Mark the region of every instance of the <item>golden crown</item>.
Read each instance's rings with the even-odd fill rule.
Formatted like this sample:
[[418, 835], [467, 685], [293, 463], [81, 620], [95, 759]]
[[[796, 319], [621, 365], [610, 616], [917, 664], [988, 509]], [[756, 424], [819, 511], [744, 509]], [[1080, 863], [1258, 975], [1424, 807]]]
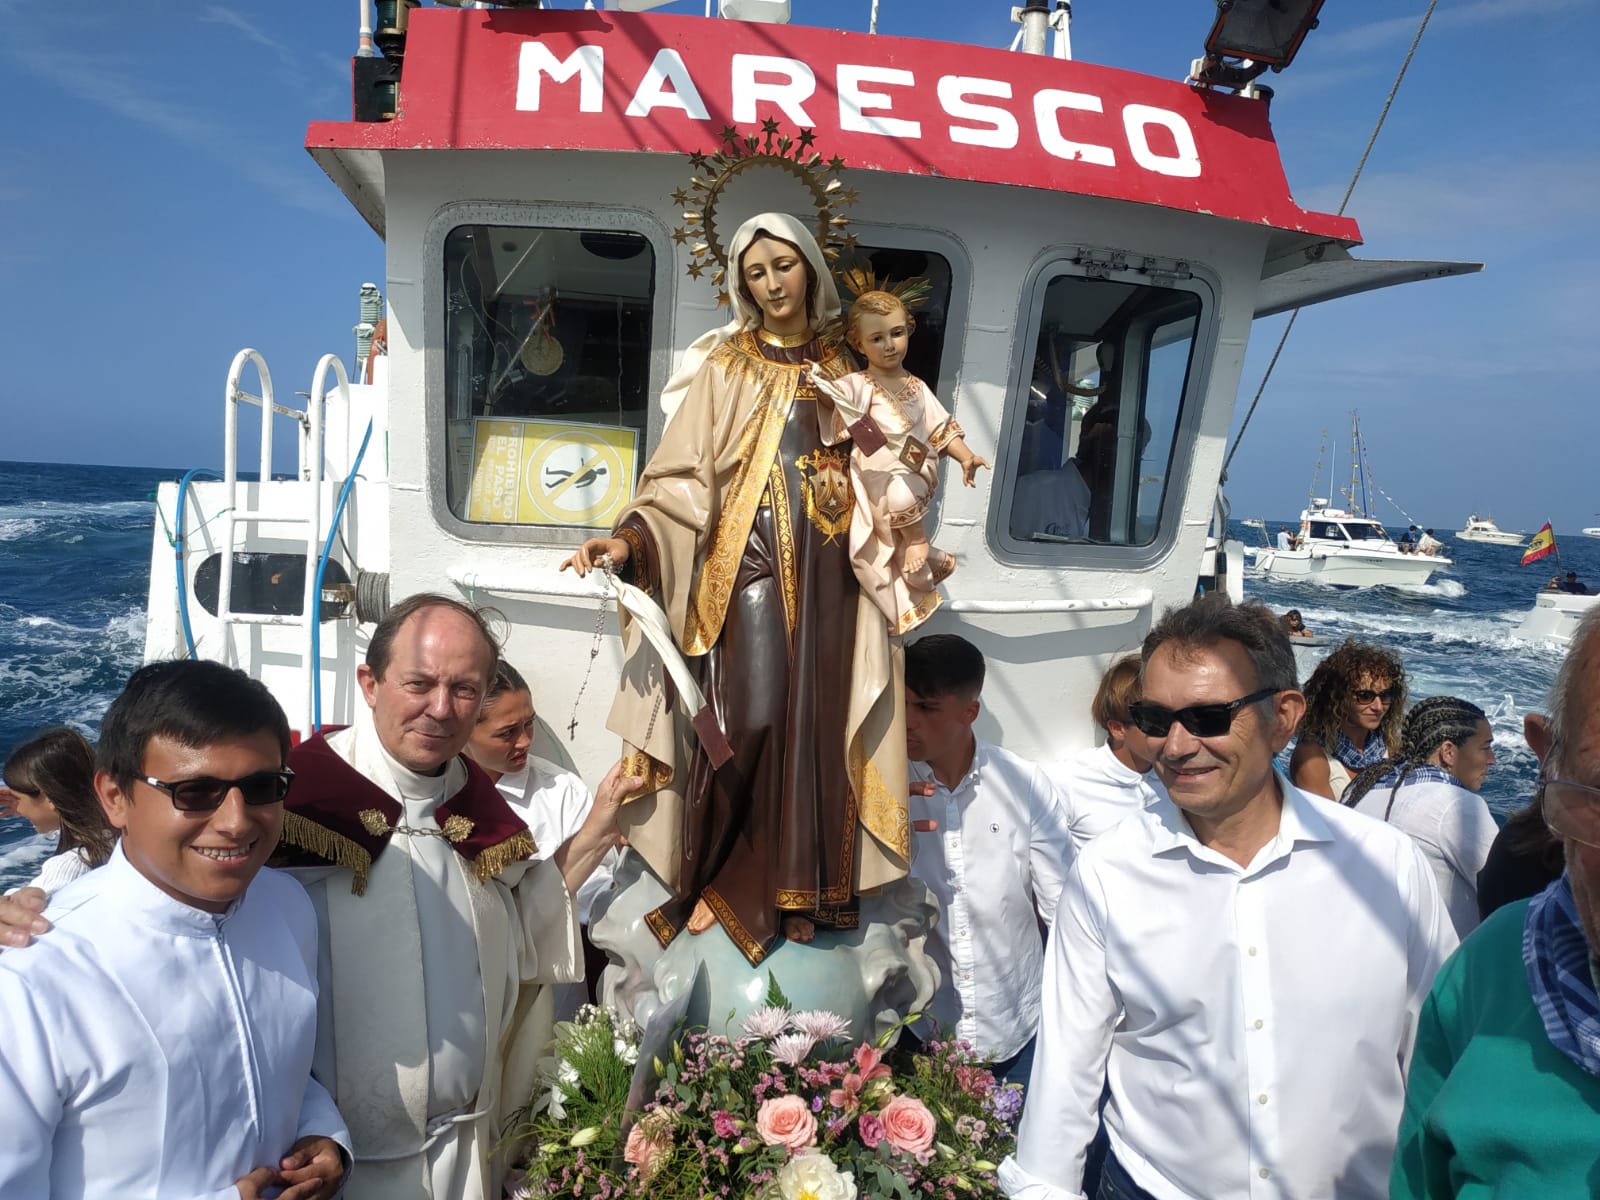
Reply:
[[742, 134], [732, 126], [725, 127], [719, 136], [723, 147], [710, 155], [699, 151], [689, 156], [693, 172], [689, 188], [674, 191], [672, 201], [681, 207], [685, 224], [673, 232], [673, 241], [690, 247], [689, 276], [699, 279], [712, 267], [711, 279], [722, 305], [729, 304], [727, 250], [718, 229], [718, 207], [728, 186], [745, 171], [762, 166], [774, 167], [795, 177], [809, 192], [815, 212], [815, 236], [829, 264], [858, 246], [855, 236], [844, 231], [849, 219], [839, 211], [857, 201], [858, 192], [845, 188], [839, 177], [846, 163], [838, 156], [826, 160], [813, 147], [814, 133], [806, 128], [793, 137], [783, 133], [776, 118], [762, 121], [759, 133]]

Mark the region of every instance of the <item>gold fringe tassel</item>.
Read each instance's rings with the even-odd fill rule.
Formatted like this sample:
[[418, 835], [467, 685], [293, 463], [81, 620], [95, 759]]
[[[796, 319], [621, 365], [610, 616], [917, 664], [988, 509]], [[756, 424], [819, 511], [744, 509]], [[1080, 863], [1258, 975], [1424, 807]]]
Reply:
[[525, 830], [483, 851], [472, 861], [478, 882], [485, 883], [510, 864], [531, 857], [537, 853], [537, 847], [531, 833]]
[[353, 874], [352, 893], [359, 896], [365, 893], [371, 862], [371, 856], [353, 841], [296, 813], [287, 812], [282, 831], [282, 840], [339, 866], [349, 868]]

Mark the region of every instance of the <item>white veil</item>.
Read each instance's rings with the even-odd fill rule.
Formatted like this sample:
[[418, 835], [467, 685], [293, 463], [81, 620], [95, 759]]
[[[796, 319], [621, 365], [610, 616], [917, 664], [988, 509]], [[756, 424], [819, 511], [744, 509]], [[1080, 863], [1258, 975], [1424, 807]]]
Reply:
[[762, 314], [746, 300], [739, 286], [739, 261], [759, 233], [766, 233], [795, 245], [808, 261], [816, 281], [809, 315], [813, 331], [819, 332], [841, 315], [841, 303], [831, 270], [812, 230], [796, 218], [785, 213], [769, 212], [751, 217], [740, 226], [730, 243], [726, 274], [726, 285], [735, 313], [730, 321], [701, 335], [686, 350], [675, 372], [661, 394], [660, 406], [669, 420], [680, 405], [693, 379], [714, 348], [740, 331], [760, 325]]

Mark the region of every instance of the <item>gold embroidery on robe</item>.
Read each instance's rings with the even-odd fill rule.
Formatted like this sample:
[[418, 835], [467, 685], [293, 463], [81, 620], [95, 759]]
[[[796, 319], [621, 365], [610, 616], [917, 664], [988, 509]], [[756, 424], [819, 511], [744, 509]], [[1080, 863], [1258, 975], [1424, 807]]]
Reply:
[[798, 573], [789, 496], [785, 473], [781, 463], [774, 461], [770, 475], [768, 488], [778, 545], [778, 566], [787, 628], [791, 642], [791, 649], [798, 618]]

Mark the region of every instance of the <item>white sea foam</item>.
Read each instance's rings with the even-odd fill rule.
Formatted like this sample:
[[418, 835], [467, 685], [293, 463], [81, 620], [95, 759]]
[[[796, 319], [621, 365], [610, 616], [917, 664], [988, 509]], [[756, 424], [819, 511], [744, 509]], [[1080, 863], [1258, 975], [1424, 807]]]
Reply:
[[45, 522], [36, 519], [7, 517], [0, 517], [0, 542], [15, 541], [37, 534], [45, 528]]

